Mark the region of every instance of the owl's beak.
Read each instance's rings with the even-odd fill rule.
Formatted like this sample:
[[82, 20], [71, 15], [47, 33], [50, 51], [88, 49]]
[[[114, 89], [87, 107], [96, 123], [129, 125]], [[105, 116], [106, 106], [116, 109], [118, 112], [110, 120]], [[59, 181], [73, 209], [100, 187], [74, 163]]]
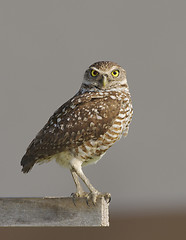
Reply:
[[108, 82], [107, 77], [106, 75], [102, 75], [102, 77], [100, 81], [101, 84], [103, 88], [105, 88]]

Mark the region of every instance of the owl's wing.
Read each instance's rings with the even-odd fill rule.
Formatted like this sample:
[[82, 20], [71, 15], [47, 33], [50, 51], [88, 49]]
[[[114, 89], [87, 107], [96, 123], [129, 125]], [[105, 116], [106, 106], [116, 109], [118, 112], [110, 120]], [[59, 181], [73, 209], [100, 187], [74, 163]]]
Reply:
[[96, 140], [108, 130], [119, 113], [120, 108], [121, 104], [121, 100], [114, 96], [115, 92], [111, 95], [106, 92], [101, 94], [94, 92], [91, 92], [80, 95], [76, 95], [71, 99], [61, 106], [53, 115], [48, 121], [41, 131], [37, 134], [36, 138], [32, 141], [28, 148], [26, 153], [23, 157], [21, 164], [23, 167], [23, 172], [28, 172], [34, 164], [36, 162], [40, 159], [46, 159], [52, 156], [57, 153], [61, 152], [66, 149], [71, 149], [76, 147], [91, 139]]

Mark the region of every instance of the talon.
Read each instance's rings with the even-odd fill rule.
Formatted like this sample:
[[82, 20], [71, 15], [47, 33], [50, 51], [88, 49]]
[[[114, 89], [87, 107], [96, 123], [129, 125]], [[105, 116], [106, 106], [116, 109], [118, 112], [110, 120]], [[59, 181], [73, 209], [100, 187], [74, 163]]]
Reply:
[[73, 198], [77, 197], [76, 196], [76, 193], [71, 193], [70, 197], [71, 196]]
[[111, 202], [111, 194], [110, 193], [107, 193], [103, 194], [103, 196], [106, 202], [109, 203]]
[[77, 193], [72, 193], [71, 196], [75, 205], [77, 205], [75, 203], [75, 199], [80, 198], [86, 198], [87, 200], [88, 193], [84, 192], [75, 192]]
[[[87, 197], [87, 201], [90, 200], [91, 200], [94, 206], [96, 205], [97, 199], [100, 195], [100, 193], [98, 192], [93, 192], [89, 193]], [[89, 204], [88, 203], [88, 205], [89, 205]]]
[[72, 200], [75, 207], [77, 206], [75, 202], [75, 198], [73, 197], [72, 196]]
[[110, 203], [111, 201], [111, 196], [110, 196], [107, 203]]
[[72, 198], [73, 203], [76, 207], [75, 199], [79, 196], [76, 196], [79, 194], [75, 193], [71, 193], [71, 195], [70, 195]]
[[97, 192], [93, 193], [93, 192], [89, 194], [91, 199], [92, 199], [93, 206], [94, 204], [95, 206], [98, 198], [103, 198], [104, 196], [105, 201], [108, 203], [110, 203], [111, 199], [111, 194], [109, 193], [101, 193]]
[[88, 205], [90, 208], [89, 201], [89, 197], [87, 195], [86, 200], [87, 207]]

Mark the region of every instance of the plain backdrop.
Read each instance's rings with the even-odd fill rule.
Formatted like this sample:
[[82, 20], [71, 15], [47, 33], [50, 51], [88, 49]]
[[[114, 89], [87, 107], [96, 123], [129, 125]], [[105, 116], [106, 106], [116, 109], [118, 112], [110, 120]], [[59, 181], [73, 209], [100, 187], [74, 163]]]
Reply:
[[63, 1], [57, 0], [0, 0], [0, 151], [1, 155], [0, 164], [0, 197], [57, 196], [68, 196], [76, 190], [69, 170], [61, 167], [54, 162], [35, 166], [29, 174], [21, 173], [20, 161], [28, 145], [55, 110], [79, 90], [85, 69], [95, 61], [104, 60], [114, 61], [123, 66], [126, 72], [134, 107], [134, 115], [128, 137], [115, 144], [97, 164], [86, 167], [84, 171], [95, 187], [104, 192], [110, 192], [112, 196], [111, 210], [123, 212], [179, 209], [186, 209], [186, 157], [185, 153], [186, 145], [186, 93], [186, 33], [185, 29], [186, 19], [186, 1], [162, 0], [113, 0], [80, 0], [76, 1], [70, 0]]

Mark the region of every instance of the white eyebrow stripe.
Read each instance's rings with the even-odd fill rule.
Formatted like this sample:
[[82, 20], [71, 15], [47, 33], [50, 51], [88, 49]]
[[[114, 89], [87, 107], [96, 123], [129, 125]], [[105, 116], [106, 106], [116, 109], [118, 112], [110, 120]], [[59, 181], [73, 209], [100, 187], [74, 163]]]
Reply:
[[114, 70], [120, 70], [118, 68], [120, 67], [114, 66], [107, 71], [103, 71], [99, 69], [95, 68], [97, 67], [93, 67], [89, 68], [92, 69], [100, 73], [101, 74], [106, 73], [104, 72], [109, 73], [110, 73]]
[[118, 70], [119, 71], [118, 67], [119, 68], [120, 67], [114, 66], [108, 71], [112, 72], [114, 70]]
[[89, 69], [92, 69], [96, 71], [101, 74], [104, 73], [104, 72], [99, 69], [95, 68], [97, 67], [92, 67]]

